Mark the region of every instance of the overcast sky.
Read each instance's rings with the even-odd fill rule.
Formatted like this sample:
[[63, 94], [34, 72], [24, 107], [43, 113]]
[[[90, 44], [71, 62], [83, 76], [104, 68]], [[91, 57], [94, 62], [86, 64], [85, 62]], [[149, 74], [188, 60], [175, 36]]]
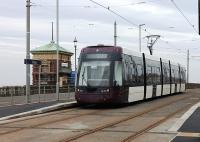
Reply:
[[[75, 35], [78, 40], [78, 51], [80, 51], [82, 47], [89, 45], [104, 44], [113, 44], [113, 24], [116, 19], [118, 27], [118, 45], [131, 50], [138, 51], [138, 28], [133, 25], [145, 24], [144, 28], [151, 34], [161, 35], [161, 38], [154, 47], [154, 55], [160, 57], [166, 58], [179, 63], [186, 65], [186, 55], [187, 49], [190, 49], [191, 54], [190, 71], [190, 82], [200, 82], [200, 63], [199, 65], [200, 58], [194, 56], [200, 56], [200, 38], [194, 29], [178, 11], [170, 0], [94, 0], [96, 1], [130, 20], [133, 24], [128, 23], [119, 17], [93, 3], [88, 0], [60, 0], [60, 45], [74, 53], [73, 42]], [[0, 0], [0, 53], [0, 86], [11, 85], [25, 85], [25, 65], [22, 63], [25, 57], [26, 45], [25, 37], [26, 23], [26, 0]], [[32, 0], [31, 15], [31, 49], [49, 43], [51, 39], [51, 21], [55, 22], [56, 0]], [[174, 0], [174, 1], [197, 31], [198, 28], [197, 11], [197, 0]], [[147, 41], [144, 37], [149, 34], [143, 30], [142, 35], [142, 52], [149, 54], [147, 47]]]

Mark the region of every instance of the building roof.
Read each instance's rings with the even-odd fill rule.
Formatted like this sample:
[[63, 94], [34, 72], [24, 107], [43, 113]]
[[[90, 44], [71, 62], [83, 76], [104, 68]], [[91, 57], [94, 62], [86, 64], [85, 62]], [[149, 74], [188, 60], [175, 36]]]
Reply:
[[[31, 53], [46, 53], [48, 52], [53, 53], [51, 52], [55, 53], [56, 53], [58, 45], [53, 41], [50, 42], [50, 43], [36, 48], [32, 50], [31, 49]], [[59, 46], [58, 50], [59, 48], [59, 53], [62, 53], [69, 54], [73, 55], [73, 53], [60, 46]]]

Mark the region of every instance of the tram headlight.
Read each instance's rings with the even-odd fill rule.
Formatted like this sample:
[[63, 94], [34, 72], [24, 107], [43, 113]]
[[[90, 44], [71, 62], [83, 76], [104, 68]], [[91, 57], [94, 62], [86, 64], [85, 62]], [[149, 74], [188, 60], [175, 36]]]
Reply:
[[103, 89], [102, 88], [101, 93], [106, 93], [110, 92], [110, 89]]
[[81, 89], [77, 89], [77, 92], [83, 92], [83, 90]]

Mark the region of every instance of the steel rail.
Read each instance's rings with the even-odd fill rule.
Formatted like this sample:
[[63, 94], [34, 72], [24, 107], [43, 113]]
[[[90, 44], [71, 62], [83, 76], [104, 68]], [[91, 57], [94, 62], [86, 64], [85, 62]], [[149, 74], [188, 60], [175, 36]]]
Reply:
[[[2, 133], [0, 133], [0, 137], [1, 136], [17, 132], [27, 129], [30, 129], [45, 125], [55, 123], [64, 121], [69, 120], [80, 117], [87, 115], [90, 115], [95, 114], [106, 110], [96, 110], [94, 111], [82, 114], [80, 114], [78, 115], [65, 118], [57, 119], [51, 121], [47, 121], [42, 123], [40, 123], [27, 127], [21, 127], [15, 130], [9, 131]], [[6, 128], [4, 127], [8, 128], [5, 126], [0, 126], [0, 128]], [[37, 118], [31, 118], [27, 120], [35, 119]], [[67, 112], [71, 112], [74, 110], [69, 110], [71, 111], [67, 111]], [[41, 117], [36, 117], [39, 118], [44, 116], [39, 116]], [[61, 114], [62, 113], [57, 113], [57, 114]], [[25, 120], [21, 120], [19, 121], [23, 121]], [[52, 114], [55, 115], [56, 115], [56, 114]], [[16, 127], [11, 127], [14, 128]]]
[[[29, 118], [22, 117], [21, 120], [19, 117], [18, 120], [14, 120], [11, 122], [1, 122], [0, 120], [0, 127], [7, 124], [10, 124], [23, 121], [35, 119], [44, 117], [49, 116], [60, 114], [67, 112], [70, 112], [75, 110], [80, 106], [74, 105], [76, 106], [71, 106], [67, 107], [70, 109], [67, 110], [59, 111], [59, 109], [57, 110], [53, 110], [57, 112], [50, 111], [52, 112], [45, 112], [49, 114], [44, 114], [46, 113], [42, 114], [37, 114], [40, 116], [32, 117], [30, 118], [28, 115]], [[33, 114], [32, 116], [34, 116]], [[10, 120], [12, 120], [11, 118]]]
[[187, 105], [185, 106], [180, 109], [179, 109], [176, 111], [168, 115], [164, 118], [158, 121], [153, 123], [141, 130], [137, 132], [132, 135], [131, 135], [120, 142], [129, 142], [133, 141], [133, 140], [147, 132], [152, 129], [164, 122], [166, 121], [175, 115], [179, 113], [189, 107], [191, 105]]

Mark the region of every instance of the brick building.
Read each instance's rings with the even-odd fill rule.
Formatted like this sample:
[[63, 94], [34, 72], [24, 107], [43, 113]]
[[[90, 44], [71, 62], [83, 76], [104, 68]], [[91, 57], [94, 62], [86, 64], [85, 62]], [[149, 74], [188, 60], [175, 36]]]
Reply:
[[[68, 84], [71, 71], [72, 71], [71, 66], [71, 56], [74, 54], [62, 47], [57, 45], [54, 41], [51, 41], [50, 43], [40, 47], [31, 50], [31, 52], [33, 56], [32, 58], [36, 60], [40, 60], [42, 61], [41, 70], [41, 84], [44, 85], [56, 85], [56, 78], [57, 64], [56, 66], [57, 60], [57, 53], [56, 55], [57, 48], [58, 46], [59, 52], [59, 82], [61, 87]], [[33, 65], [32, 75], [33, 77], [33, 85], [38, 85], [39, 75], [39, 66], [37, 65]]]

